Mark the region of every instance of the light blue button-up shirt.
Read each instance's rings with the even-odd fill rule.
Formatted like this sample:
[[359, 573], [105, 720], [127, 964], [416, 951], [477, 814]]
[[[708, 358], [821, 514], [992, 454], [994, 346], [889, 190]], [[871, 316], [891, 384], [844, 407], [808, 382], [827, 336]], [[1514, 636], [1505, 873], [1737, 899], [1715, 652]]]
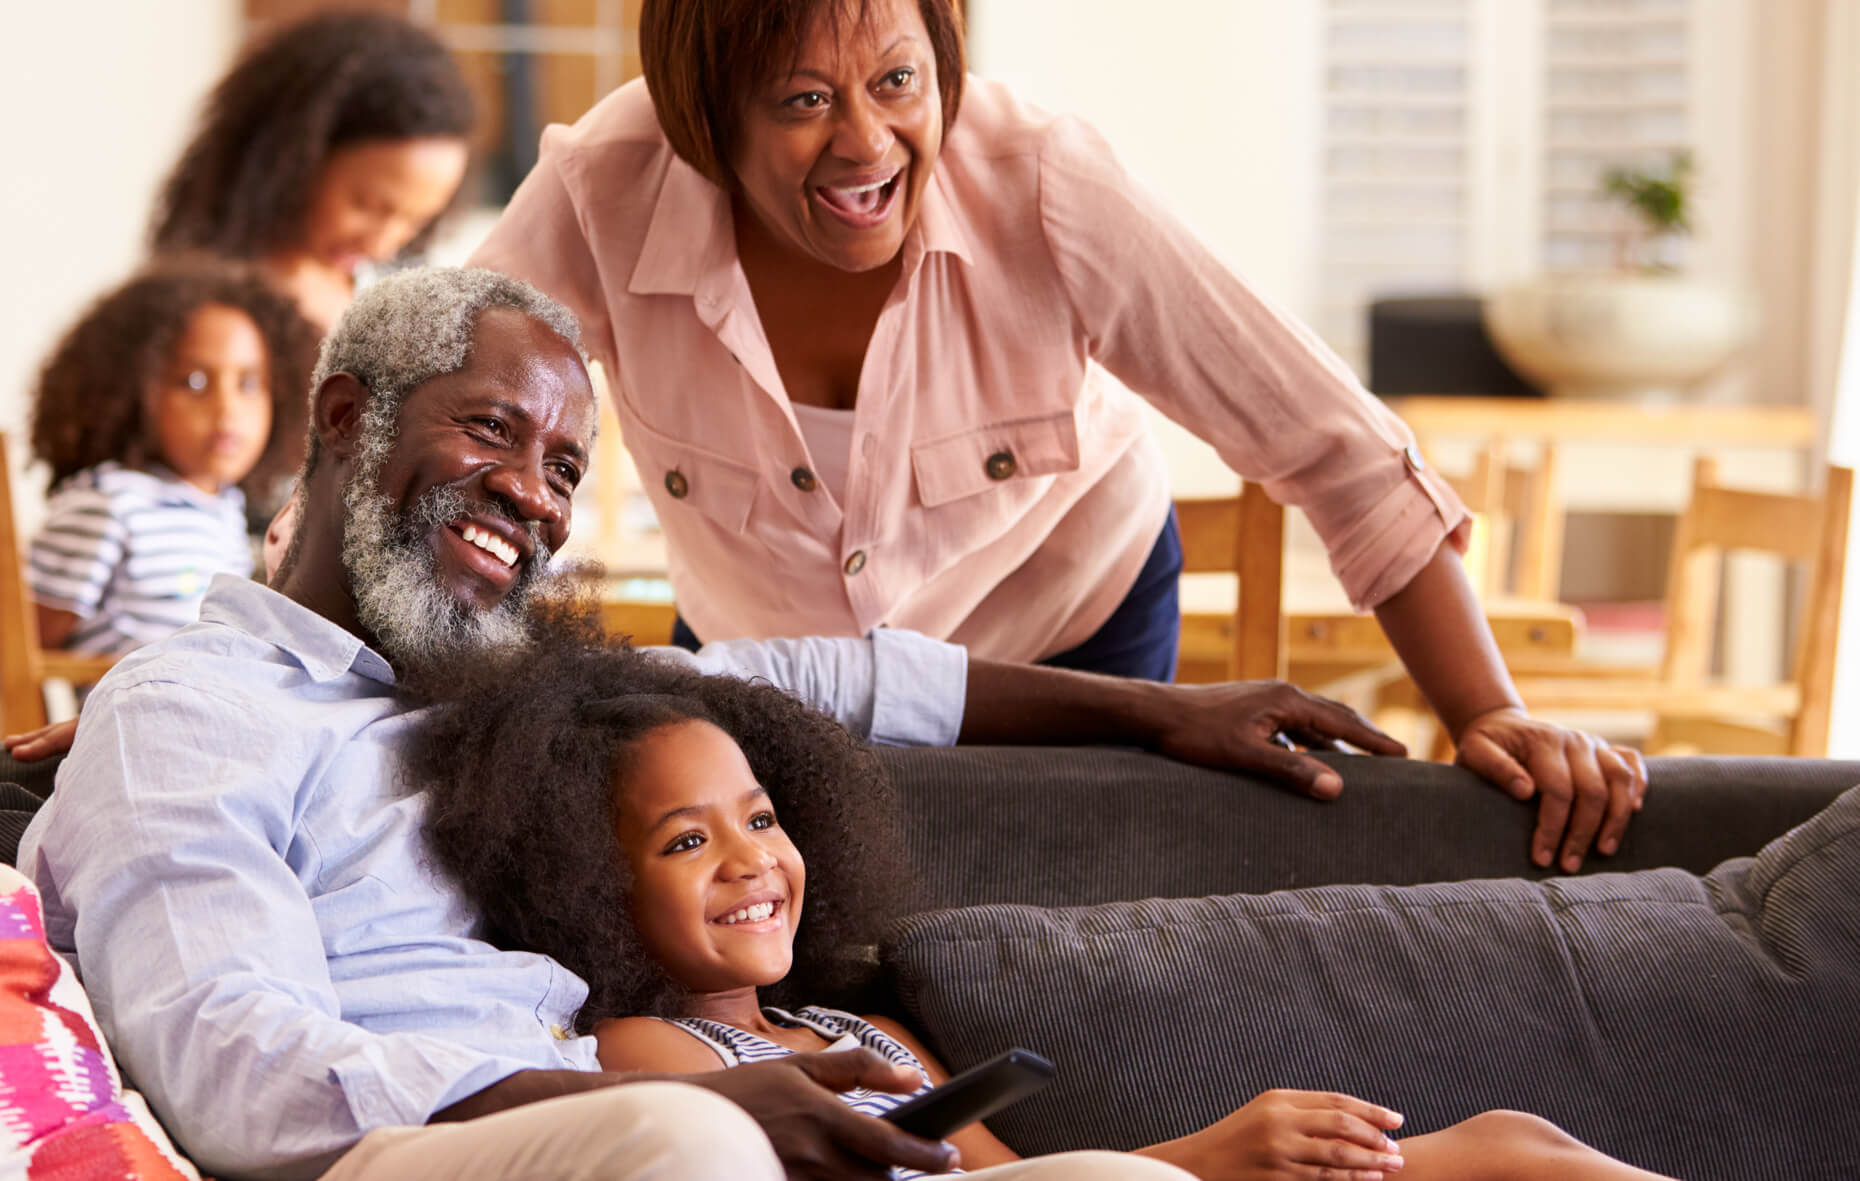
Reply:
[[[287, 598], [248, 580], [219, 577], [202, 604], [200, 622], [127, 657], [93, 692], [55, 793], [24, 836], [20, 864], [42, 891], [49, 939], [75, 962], [117, 1059], [202, 1171], [242, 1177], [313, 1177], [371, 1128], [424, 1123], [431, 1114], [523, 1068], [597, 1070], [593, 1039], [567, 1036], [587, 986], [547, 957], [499, 950], [479, 939], [476, 914], [430, 865], [422, 839], [423, 798], [397, 783], [398, 749], [418, 716], [398, 704], [391, 667], [356, 637]], [[967, 675], [964, 650], [901, 631], [878, 631], [869, 639], [713, 644], [699, 654], [665, 653], [704, 672], [767, 677], [879, 742], [951, 743], [959, 726]]]

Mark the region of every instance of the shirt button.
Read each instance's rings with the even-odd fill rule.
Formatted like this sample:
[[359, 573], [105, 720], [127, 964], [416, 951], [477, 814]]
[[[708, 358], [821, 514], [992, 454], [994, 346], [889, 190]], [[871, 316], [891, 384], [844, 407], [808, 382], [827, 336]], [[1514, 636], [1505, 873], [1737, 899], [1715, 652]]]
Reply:
[[689, 493], [689, 484], [687, 478], [680, 472], [675, 469], [667, 472], [664, 478], [664, 485], [668, 493], [676, 499], [684, 499]]
[[1408, 466], [1413, 470], [1418, 472], [1427, 470], [1427, 465], [1418, 446], [1413, 443], [1403, 449], [1403, 455]]
[[804, 466], [796, 466], [791, 473], [791, 481], [796, 488], [804, 492], [812, 492], [817, 486], [816, 475]]
[[848, 557], [844, 565], [845, 573], [850, 576], [858, 574], [866, 565], [867, 557], [863, 550], [858, 550]]
[[549, 1031], [556, 1040], [563, 1041], [568, 1040], [572, 1037], [570, 1033], [561, 1023], [554, 1023], [549, 1026]]
[[1016, 461], [1011, 451], [1003, 450], [990, 455], [985, 462], [985, 470], [990, 479], [999, 481], [1012, 477], [1017, 469]]
[[861, 454], [868, 458], [872, 456], [876, 448], [876, 439], [874, 434], [868, 432], [864, 436], [861, 442]]

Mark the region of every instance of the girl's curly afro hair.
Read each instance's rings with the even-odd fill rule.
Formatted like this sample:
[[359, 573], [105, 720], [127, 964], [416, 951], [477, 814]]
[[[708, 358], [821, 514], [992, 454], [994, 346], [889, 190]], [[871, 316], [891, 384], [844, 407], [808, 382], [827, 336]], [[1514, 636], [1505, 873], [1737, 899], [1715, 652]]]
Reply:
[[32, 453], [51, 468], [51, 484], [110, 459], [135, 469], [160, 460], [145, 412], [149, 393], [163, 377], [173, 349], [195, 312], [210, 303], [235, 308], [250, 317], [264, 342], [269, 363], [272, 421], [269, 445], [241, 486], [260, 503], [295, 470], [303, 455], [310, 375], [316, 362], [318, 334], [290, 297], [274, 289], [251, 267], [203, 255], [185, 255], [159, 260], [92, 304], [55, 348], [43, 367], [34, 394], [31, 427]]
[[545, 954], [585, 979], [591, 992], [575, 1023], [583, 1033], [608, 1016], [676, 1013], [682, 994], [648, 955], [628, 914], [630, 872], [615, 833], [616, 791], [623, 791], [630, 752], [639, 739], [660, 726], [694, 718], [710, 721], [735, 739], [807, 867], [807, 909], [796, 940], [793, 970], [764, 997], [773, 1003], [852, 1003], [877, 971], [871, 952], [886, 921], [910, 906], [916, 890], [904, 856], [892, 788], [874, 756], [837, 723], [765, 683], [700, 674], [602, 637], [590, 622], [525, 650], [517, 659], [450, 675], [452, 686], [423, 717], [408, 753], [409, 787], [428, 793], [426, 832], [431, 854], [483, 915], [485, 937], [499, 946]]
[[[156, 251], [201, 249], [252, 260], [299, 243], [311, 195], [330, 153], [351, 143], [429, 138], [470, 139], [475, 121], [474, 99], [461, 71], [443, 45], [430, 33], [390, 13], [338, 9], [284, 25], [253, 44], [212, 92], [195, 135], [161, 189], [152, 226], [151, 241]], [[428, 235], [423, 231], [408, 248], [417, 252]]]

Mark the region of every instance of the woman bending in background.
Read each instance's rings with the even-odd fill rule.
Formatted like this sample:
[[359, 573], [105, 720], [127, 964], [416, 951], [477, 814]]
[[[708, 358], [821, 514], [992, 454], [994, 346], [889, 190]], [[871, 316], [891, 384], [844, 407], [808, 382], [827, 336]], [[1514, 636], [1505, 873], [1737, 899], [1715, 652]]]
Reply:
[[380, 13], [349, 11], [323, 14], [281, 27], [251, 45], [213, 91], [192, 140], [162, 187], [150, 242], [155, 251], [200, 250], [254, 262], [297, 299], [305, 314], [327, 332], [352, 299], [360, 265], [389, 262], [421, 246], [440, 216], [452, 205], [466, 172], [475, 111], [471, 93], [452, 56], [431, 34], [399, 18]]

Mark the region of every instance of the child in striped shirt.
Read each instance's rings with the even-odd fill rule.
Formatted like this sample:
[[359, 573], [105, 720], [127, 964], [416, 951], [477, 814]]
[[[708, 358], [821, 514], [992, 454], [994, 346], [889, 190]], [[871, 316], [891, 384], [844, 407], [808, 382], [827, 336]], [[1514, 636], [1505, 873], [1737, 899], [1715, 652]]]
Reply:
[[32, 541], [28, 577], [43, 646], [87, 653], [120, 654], [192, 623], [209, 582], [216, 573], [250, 576], [253, 566], [242, 485], [267, 490], [293, 467], [302, 445], [303, 406], [317, 337], [291, 301], [243, 266], [196, 255], [159, 262], [93, 304], [59, 344], [43, 369], [35, 394], [31, 440], [34, 454], [52, 469], [45, 522]]
[[[427, 715], [409, 753], [413, 783], [427, 792], [426, 837], [436, 861], [478, 907], [493, 943], [549, 956], [585, 980], [590, 990], [576, 1029], [595, 1036], [603, 1069], [696, 1074], [795, 1054], [862, 1048], [939, 1084], [946, 1070], [901, 1023], [801, 1001], [856, 1002], [877, 971], [869, 954], [887, 920], [909, 908], [912, 894], [892, 790], [872, 753], [834, 722], [766, 684], [700, 674], [598, 638], [586, 622], [560, 649], [546, 642], [513, 658], [430, 677], [449, 699]], [[1272, 1090], [1198, 1133], [1138, 1151], [1207, 1181], [1324, 1176], [1339, 1181], [1448, 1178], [1646, 1181], [1655, 1175], [1607, 1158], [1537, 1117], [1492, 1111], [1437, 1132], [1393, 1142], [1400, 1114], [1349, 1095]], [[1026, 1162], [978, 1122], [950, 1136], [962, 1162], [983, 1176], [1097, 1179], [1170, 1174], [1128, 1154], [1072, 1153]], [[859, 1113], [881, 1115], [910, 1096], [857, 1089], [840, 1097]]]

